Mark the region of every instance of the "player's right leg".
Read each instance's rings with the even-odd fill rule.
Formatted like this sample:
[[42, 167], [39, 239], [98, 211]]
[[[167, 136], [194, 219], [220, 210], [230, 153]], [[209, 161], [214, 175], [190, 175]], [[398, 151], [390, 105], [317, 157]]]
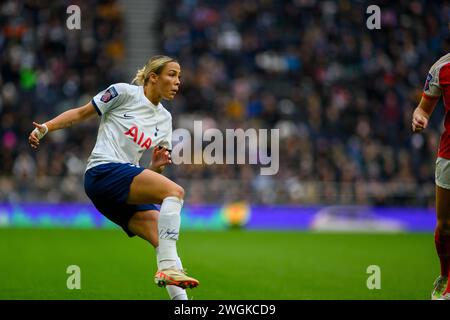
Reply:
[[[159, 245], [158, 236], [158, 220], [159, 212], [156, 210], [146, 210], [144, 211], [137, 211], [131, 218], [128, 223], [128, 229], [134, 234], [147, 241], [151, 244], [157, 249]], [[187, 294], [184, 289], [174, 285], [168, 284], [166, 287], [168, 293], [171, 300], [188, 300]], [[178, 257], [177, 262], [177, 268], [182, 269], [181, 261]]]
[[448, 286], [448, 281], [450, 261], [450, 190], [436, 185], [436, 202], [437, 224], [435, 231], [435, 244], [437, 253], [439, 257], [441, 270], [440, 275], [435, 281], [431, 299], [435, 300], [441, 298], [441, 296], [447, 292], [450, 292], [450, 288]]
[[436, 279], [431, 297], [434, 300], [439, 299], [444, 295], [450, 294], [450, 284], [448, 283], [448, 279], [450, 268], [450, 160], [438, 157], [436, 161], [436, 207], [437, 223], [434, 236], [437, 254], [438, 254], [441, 267], [441, 272], [438, 278]]
[[131, 183], [127, 203], [132, 204], [139, 204], [156, 203], [161, 204], [160, 212], [158, 220], [158, 247], [156, 247], [158, 270], [155, 276], [155, 282], [160, 286], [174, 285], [183, 288], [192, 288], [198, 286], [198, 280], [188, 276], [183, 270], [179, 261], [176, 245], [179, 234], [181, 209], [183, 204], [184, 192], [183, 188], [167, 178], [152, 171], [146, 169], [136, 176]]

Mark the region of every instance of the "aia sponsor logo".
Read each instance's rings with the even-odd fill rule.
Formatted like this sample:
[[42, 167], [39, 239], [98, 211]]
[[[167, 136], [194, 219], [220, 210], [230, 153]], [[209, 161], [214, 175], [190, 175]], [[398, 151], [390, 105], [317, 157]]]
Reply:
[[152, 139], [149, 137], [145, 137], [145, 136], [144, 132], [140, 132], [137, 126], [132, 126], [129, 130], [124, 133], [125, 135], [130, 136], [132, 137], [134, 142], [138, 144], [141, 148], [144, 148], [148, 149], [150, 148], [152, 143]]

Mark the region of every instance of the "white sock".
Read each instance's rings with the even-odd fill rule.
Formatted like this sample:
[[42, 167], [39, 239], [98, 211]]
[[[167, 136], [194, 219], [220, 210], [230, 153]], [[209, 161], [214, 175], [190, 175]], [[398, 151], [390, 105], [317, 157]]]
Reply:
[[157, 251], [157, 261], [159, 270], [176, 267], [176, 263], [178, 256], [176, 246], [176, 242], [178, 238], [180, 226], [180, 212], [184, 201], [176, 197], [167, 197], [163, 200], [160, 211], [158, 222], [159, 244]]
[[[166, 286], [166, 288], [171, 300], [188, 300], [186, 290], [176, 286], [170, 285], [168, 286]], [[182, 269], [182, 265], [181, 261], [179, 257], [177, 257], [176, 264], [176, 266], [178, 269]]]

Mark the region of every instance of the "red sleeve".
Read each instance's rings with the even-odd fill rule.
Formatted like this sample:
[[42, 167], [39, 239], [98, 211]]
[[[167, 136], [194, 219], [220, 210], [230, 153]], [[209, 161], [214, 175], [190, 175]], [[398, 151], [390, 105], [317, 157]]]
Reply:
[[450, 63], [445, 64], [440, 70], [439, 75], [439, 83], [441, 87], [446, 86], [450, 84]]
[[427, 100], [437, 100], [441, 97], [439, 96], [432, 96], [428, 95], [423, 92], [422, 94], [422, 98], [423, 97]]

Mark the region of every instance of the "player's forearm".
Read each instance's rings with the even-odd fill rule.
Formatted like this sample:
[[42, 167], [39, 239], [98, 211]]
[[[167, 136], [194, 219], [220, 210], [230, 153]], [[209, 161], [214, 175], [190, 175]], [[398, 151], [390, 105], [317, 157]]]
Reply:
[[423, 116], [427, 118], [428, 119], [430, 118], [431, 114], [432, 113], [426, 112], [428, 111], [423, 109], [419, 106], [417, 107], [416, 108], [413, 113], [413, 117], [419, 115], [419, 116]]
[[438, 98], [424, 97], [422, 97], [420, 102], [416, 109], [414, 110], [414, 114], [425, 116], [428, 120], [433, 112], [438, 100]]
[[49, 132], [69, 127], [83, 120], [82, 113], [81, 115], [80, 109], [82, 108], [74, 108], [76, 109], [71, 109], [67, 111], [66, 111], [54, 118], [49, 121], [45, 122], [48, 128]]

